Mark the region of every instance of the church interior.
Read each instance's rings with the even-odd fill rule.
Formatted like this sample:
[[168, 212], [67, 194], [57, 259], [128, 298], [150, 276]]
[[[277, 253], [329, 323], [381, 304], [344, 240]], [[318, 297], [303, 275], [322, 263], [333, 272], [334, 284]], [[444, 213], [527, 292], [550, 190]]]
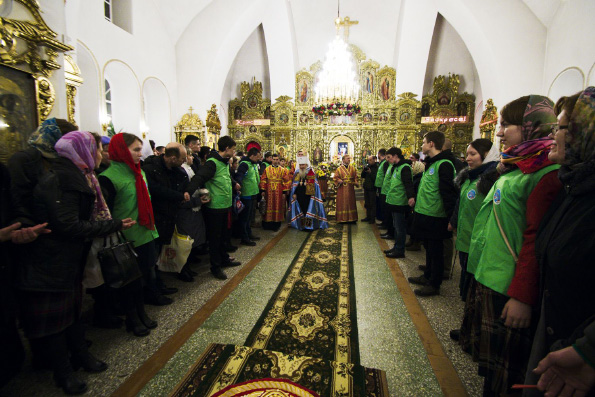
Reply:
[[[0, 129], [0, 162], [25, 147], [28, 139], [42, 121], [53, 117], [67, 119], [82, 130], [107, 135], [125, 131], [164, 146], [196, 134], [201, 144], [215, 149], [218, 138], [229, 134], [242, 152], [253, 146], [291, 160], [302, 150], [314, 165], [340, 163], [342, 155], [349, 154], [359, 169], [381, 148], [400, 147], [405, 157], [420, 152], [425, 132], [439, 130], [452, 141], [455, 156], [464, 159], [467, 145], [476, 138], [494, 139], [500, 108], [518, 97], [537, 93], [555, 100], [595, 85], [595, 2], [591, 0], [337, 0], [0, 0]], [[206, 257], [193, 267], [198, 273], [194, 284], [167, 277], [168, 283], [179, 289], [172, 306], [146, 309], [160, 324], [147, 338], [137, 338], [120, 330], [86, 329], [92, 352], [110, 365], [106, 373], [82, 375], [89, 385], [88, 395], [195, 396], [214, 395], [225, 388], [249, 379], [280, 378], [293, 380], [295, 390], [278, 396], [310, 396], [299, 385], [324, 391], [319, 395], [436, 396], [479, 396], [483, 387], [474, 362], [447, 334], [459, 326], [464, 304], [458, 296], [459, 264], [451, 265], [440, 296], [429, 298], [416, 297], [406, 280], [425, 262], [423, 252], [408, 253], [406, 259], [386, 259], [381, 251], [389, 247], [374, 224], [337, 226], [333, 223], [329, 229], [306, 234], [284, 226], [277, 232], [258, 230], [261, 240], [253, 247], [241, 247], [235, 255], [244, 266], [226, 270], [230, 278], [224, 282], [209, 277]], [[293, 299], [283, 294], [296, 290], [296, 268], [312, 266], [311, 257], [317, 265], [338, 262], [335, 276], [324, 273], [301, 282], [341, 314], [331, 320], [327, 309], [309, 303], [302, 306], [299, 319], [284, 312]], [[35, 370], [28, 360], [20, 373], [0, 390], [0, 396], [60, 396], [48, 371]], [[299, 356], [282, 353], [291, 333], [306, 346]], [[200, 371], [210, 365], [221, 366], [219, 375]], [[363, 198], [358, 194], [358, 213], [364, 217]], [[326, 340], [325, 327], [333, 330], [332, 343]], [[330, 350], [319, 358], [309, 350]], [[281, 332], [275, 324], [288, 324]], [[336, 296], [325, 295], [330, 288]], [[274, 368], [264, 371], [271, 361]]]

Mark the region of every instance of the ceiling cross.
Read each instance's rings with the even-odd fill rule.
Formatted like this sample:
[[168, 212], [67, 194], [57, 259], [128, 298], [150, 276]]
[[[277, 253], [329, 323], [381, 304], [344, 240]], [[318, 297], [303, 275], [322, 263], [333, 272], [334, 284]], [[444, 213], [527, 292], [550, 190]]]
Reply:
[[189, 110], [189, 111], [191, 115], [193, 110], [194, 110], [190, 105]]
[[344, 18], [337, 18], [335, 21], [336, 28], [337, 30], [337, 34], [339, 34], [339, 31], [342, 26], [344, 30], [344, 34], [345, 42], [348, 42], [349, 34], [349, 29], [351, 25], [355, 25], [359, 23], [359, 21], [351, 21], [349, 17], [347, 16]]

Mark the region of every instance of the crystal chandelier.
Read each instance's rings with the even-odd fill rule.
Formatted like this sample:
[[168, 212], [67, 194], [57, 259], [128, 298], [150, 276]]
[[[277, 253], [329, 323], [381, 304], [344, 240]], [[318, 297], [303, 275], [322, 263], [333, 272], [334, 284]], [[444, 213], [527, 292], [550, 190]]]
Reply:
[[351, 53], [346, 43], [338, 34], [330, 45], [324, 61], [322, 69], [319, 73], [318, 82], [315, 87], [315, 101], [318, 103], [330, 103], [339, 102], [354, 103], [358, 100], [359, 94], [359, 86], [356, 71], [355, 73], [356, 65]]

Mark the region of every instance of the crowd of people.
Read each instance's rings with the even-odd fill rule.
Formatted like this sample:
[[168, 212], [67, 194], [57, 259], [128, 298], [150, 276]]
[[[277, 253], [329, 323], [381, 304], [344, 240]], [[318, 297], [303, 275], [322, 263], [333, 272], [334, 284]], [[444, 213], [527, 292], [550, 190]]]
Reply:
[[424, 272], [407, 280], [418, 287], [413, 291], [419, 297], [439, 296], [441, 284], [450, 271], [454, 250], [458, 251], [461, 270], [459, 289], [465, 308], [460, 328], [451, 331], [450, 335], [478, 364], [478, 373], [484, 377], [483, 395], [487, 396], [526, 395], [592, 395], [595, 389], [595, 293], [592, 286], [595, 281], [595, 263], [592, 255], [595, 244], [595, 230], [591, 223], [595, 208], [595, 87], [590, 87], [576, 95], [561, 98], [555, 105], [549, 98], [538, 95], [524, 96], [509, 103], [501, 109], [495, 144], [486, 139], [476, 139], [467, 146], [466, 167], [452, 155], [452, 144], [441, 131], [425, 133], [422, 146], [423, 159], [414, 154], [407, 161], [399, 148], [381, 149], [377, 157], [372, 155], [362, 173], [366, 211], [364, 222], [382, 221], [379, 227], [387, 231], [380, 237], [394, 240], [394, 245], [384, 253], [390, 258], [404, 258], [407, 250], [420, 250], [419, 242], [425, 247], [425, 264], [418, 267]]
[[[177, 278], [192, 283], [197, 273], [189, 266], [208, 253], [211, 275], [220, 280], [228, 279], [224, 268], [242, 266], [231, 254], [238, 249], [231, 239], [236, 238], [241, 246], [255, 246], [260, 237], [254, 232], [257, 208], [262, 216], [261, 230], [277, 231], [284, 222], [304, 232], [328, 227], [323, 195], [307, 154], [299, 151], [295, 162], [252, 146], [246, 153], [236, 153], [236, 143], [229, 135], [219, 138], [216, 149], [200, 146], [199, 137], [187, 135], [184, 144], [173, 142], [154, 148], [151, 156], [143, 156], [143, 141], [135, 135], [121, 132], [110, 138], [81, 130], [62, 119], [48, 119], [31, 135], [28, 148], [13, 155], [6, 166], [0, 163], [0, 239], [4, 254], [1, 258], [2, 355], [0, 382], [5, 383], [21, 368], [25, 354], [17, 327], [17, 317], [29, 344], [35, 369], [52, 369], [56, 383], [68, 394], [85, 393], [87, 384], [75, 375], [78, 367], [93, 373], [105, 371], [108, 365], [90, 353], [81, 321], [82, 299], [85, 291], [94, 299], [93, 324], [105, 328], [124, 328], [137, 337], [147, 336], [158, 324], [146, 314], [145, 305], [167, 306], [178, 289], [166, 286], [158, 265], [177, 236], [185, 236], [193, 242]], [[591, 87], [573, 96], [561, 98], [555, 105], [546, 96], [532, 95], [519, 98], [502, 107], [495, 143], [478, 138], [467, 145], [466, 166], [452, 154], [452, 144], [441, 131], [426, 132], [420, 152], [406, 159], [400, 147], [379, 150], [378, 156], [369, 156], [360, 176], [346, 153], [332, 177], [336, 188], [336, 222], [351, 224], [357, 223], [355, 190], [362, 182], [366, 212], [362, 222], [379, 223], [383, 238], [395, 241], [385, 253], [388, 258], [404, 258], [407, 251], [426, 249], [422, 275], [408, 278], [419, 297], [438, 296], [456, 249], [462, 270], [458, 288], [466, 307], [460, 326], [449, 335], [478, 362], [479, 374], [485, 377], [484, 396], [496, 396], [511, 392], [513, 384], [534, 385], [552, 395], [587, 395], [595, 387], [595, 268], [592, 254], [595, 232], [590, 220], [595, 210], [595, 88]], [[102, 277], [97, 254], [113, 235], [121, 235], [133, 245], [139, 275], [120, 287], [108, 286]], [[523, 389], [527, 395], [536, 389]]]

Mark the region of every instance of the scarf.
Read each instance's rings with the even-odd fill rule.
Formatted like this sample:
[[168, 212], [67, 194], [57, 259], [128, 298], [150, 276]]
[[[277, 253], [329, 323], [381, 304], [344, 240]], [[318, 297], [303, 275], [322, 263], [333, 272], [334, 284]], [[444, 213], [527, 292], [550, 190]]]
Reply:
[[100, 186], [94, 172], [97, 150], [97, 144], [93, 135], [88, 132], [82, 131], [72, 131], [58, 140], [54, 146], [55, 150], [59, 156], [69, 159], [81, 170], [87, 181], [88, 186], [92, 189], [95, 194], [95, 199], [94, 206], [91, 217], [92, 221], [113, 219], [102, 194]]
[[571, 194], [579, 194], [592, 191], [594, 182], [593, 173], [595, 169], [595, 87], [587, 87], [580, 95], [570, 116], [570, 120], [567, 135], [567, 142], [565, 145], [565, 158], [559, 173], [559, 177], [563, 184], [571, 188]]
[[548, 154], [553, 143], [553, 139], [548, 137], [557, 120], [553, 110], [553, 103], [549, 98], [538, 95], [531, 95], [525, 109], [521, 126], [522, 142], [509, 148], [501, 154], [501, 162], [498, 166], [498, 170], [501, 174], [512, 171], [518, 167], [523, 173], [528, 174], [553, 163], [548, 158]]
[[133, 159], [128, 147], [125, 142], [121, 133], [120, 133], [113, 136], [110, 142], [109, 151], [110, 160], [125, 163], [132, 171], [135, 177], [135, 183], [139, 218], [138, 220], [140, 225], [144, 226], [151, 230], [155, 230], [155, 224], [152, 205], [147, 187], [144, 180], [140, 165], [134, 163]]
[[44, 121], [41, 125], [30, 137], [28, 141], [29, 145], [40, 151], [45, 158], [57, 158], [58, 156], [54, 147], [57, 141], [62, 137], [62, 133], [56, 122], [56, 118], [51, 118]]

